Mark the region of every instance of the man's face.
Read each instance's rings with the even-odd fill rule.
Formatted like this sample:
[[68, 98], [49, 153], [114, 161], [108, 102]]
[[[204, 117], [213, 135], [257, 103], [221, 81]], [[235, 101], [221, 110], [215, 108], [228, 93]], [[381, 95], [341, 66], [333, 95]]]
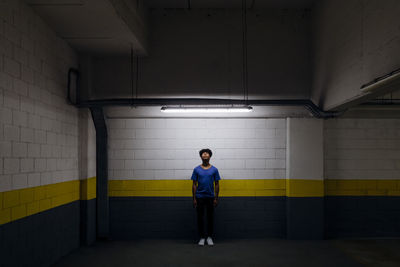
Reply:
[[210, 156], [208, 152], [203, 152], [201, 156], [202, 160], [206, 160], [210, 159]]

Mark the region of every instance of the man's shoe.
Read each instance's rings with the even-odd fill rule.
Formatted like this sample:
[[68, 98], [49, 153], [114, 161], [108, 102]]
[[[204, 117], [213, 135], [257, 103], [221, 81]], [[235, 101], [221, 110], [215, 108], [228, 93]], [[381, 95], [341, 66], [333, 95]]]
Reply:
[[205, 238], [201, 238], [199, 242], [198, 241], [198, 245], [203, 246], [204, 246], [205, 240]]
[[211, 237], [208, 237], [207, 240], [207, 244], [211, 246], [215, 245], [214, 244], [213, 241]]

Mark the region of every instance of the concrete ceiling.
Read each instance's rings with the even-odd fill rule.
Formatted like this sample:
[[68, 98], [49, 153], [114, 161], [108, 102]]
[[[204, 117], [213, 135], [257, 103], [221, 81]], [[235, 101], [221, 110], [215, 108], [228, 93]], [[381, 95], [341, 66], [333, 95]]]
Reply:
[[[192, 8], [242, 8], [242, 0], [145, 0], [145, 5], [149, 8], [188, 8], [189, 6]], [[247, 0], [246, 5], [250, 8], [311, 8], [316, 0]]]
[[[147, 28], [145, 24], [145, 8], [152, 8], [203, 8], [241, 8], [242, 0], [25, 0], [26, 3], [33, 8], [36, 12], [56, 33], [60, 37], [64, 39], [75, 49], [80, 52], [89, 52], [95, 54], [129, 54], [132, 46], [136, 54], [147, 55]], [[311, 8], [316, 0], [247, 0], [247, 6], [250, 8]]]
[[35, 10], [38, 14], [56, 33], [60, 37], [66, 40], [72, 47], [81, 52], [102, 53], [130, 53], [131, 46], [136, 50], [138, 54], [146, 54], [146, 49], [145, 26], [142, 19], [138, 13], [135, 6], [131, 0], [25, 0], [25, 2]]

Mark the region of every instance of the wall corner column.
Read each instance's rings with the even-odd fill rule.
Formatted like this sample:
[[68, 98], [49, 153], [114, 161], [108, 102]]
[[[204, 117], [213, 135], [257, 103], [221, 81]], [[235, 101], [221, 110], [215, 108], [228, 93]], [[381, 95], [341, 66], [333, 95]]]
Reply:
[[324, 239], [324, 190], [323, 167], [324, 162], [323, 157], [323, 120], [312, 118], [287, 118], [286, 174], [286, 211], [287, 225], [286, 229], [287, 235], [287, 239]]

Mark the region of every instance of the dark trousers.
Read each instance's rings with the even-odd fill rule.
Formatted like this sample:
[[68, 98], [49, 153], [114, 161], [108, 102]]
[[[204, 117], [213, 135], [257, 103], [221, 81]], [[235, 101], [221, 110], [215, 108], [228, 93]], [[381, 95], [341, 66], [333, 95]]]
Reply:
[[204, 238], [206, 237], [204, 229], [204, 209], [206, 209], [207, 213], [207, 230], [208, 236], [212, 237], [213, 233], [213, 216], [214, 208], [213, 204], [214, 198], [197, 198], [196, 196], [197, 204], [197, 216], [198, 230], [200, 238]]

